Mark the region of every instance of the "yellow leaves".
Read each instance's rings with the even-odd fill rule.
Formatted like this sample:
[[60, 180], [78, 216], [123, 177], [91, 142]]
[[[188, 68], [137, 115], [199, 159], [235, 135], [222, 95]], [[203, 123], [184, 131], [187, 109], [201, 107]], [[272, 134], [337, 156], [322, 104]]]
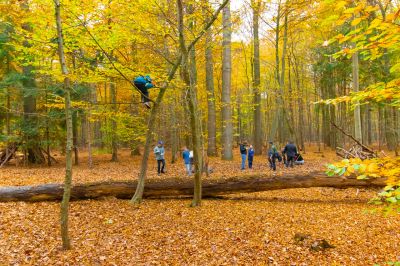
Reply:
[[351, 22], [352, 27], [353, 26], [357, 26], [362, 20], [362, 18], [360, 17], [356, 18]]

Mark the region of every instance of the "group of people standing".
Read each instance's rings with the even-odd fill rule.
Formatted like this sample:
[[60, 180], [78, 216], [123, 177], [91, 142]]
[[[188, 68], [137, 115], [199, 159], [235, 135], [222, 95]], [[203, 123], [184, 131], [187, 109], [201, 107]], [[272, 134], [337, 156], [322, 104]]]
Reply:
[[[280, 163], [283, 160], [285, 167], [294, 167], [294, 164], [304, 164], [304, 160], [298, 152], [297, 148], [293, 141], [288, 141], [284, 148], [280, 154], [278, 150], [273, 142], [269, 142], [269, 148], [267, 154], [269, 165], [272, 170], [276, 172], [276, 163], [277, 159]], [[251, 169], [253, 164], [254, 154], [254, 150], [252, 145], [247, 146], [247, 142], [242, 142], [239, 146], [242, 161], [241, 164], [241, 170], [245, 169], [246, 156], [248, 161], [248, 168]]]
[[[269, 148], [267, 154], [267, 156], [270, 168], [274, 171], [276, 171], [276, 162], [278, 159], [279, 162], [283, 161], [286, 167], [294, 167], [295, 164], [304, 164], [304, 160], [298, 152], [297, 148], [293, 141], [289, 141], [285, 146], [280, 153], [273, 142], [269, 142]], [[241, 157], [241, 170], [245, 170], [246, 164], [246, 158], [247, 160], [249, 169], [252, 169], [255, 151], [252, 145], [248, 145], [247, 142], [241, 142], [239, 146]], [[157, 169], [158, 175], [165, 173], [165, 153], [164, 144], [162, 141], [158, 141], [157, 145], [154, 149], [154, 153], [157, 161]], [[187, 174], [189, 177], [193, 172], [193, 151], [190, 151], [187, 147], [183, 147], [182, 156]]]

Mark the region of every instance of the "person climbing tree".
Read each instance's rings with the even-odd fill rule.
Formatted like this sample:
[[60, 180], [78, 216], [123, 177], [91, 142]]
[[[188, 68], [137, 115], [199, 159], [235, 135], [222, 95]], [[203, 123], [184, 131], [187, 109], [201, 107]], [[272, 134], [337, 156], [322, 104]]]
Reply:
[[143, 103], [146, 107], [150, 109], [151, 108], [150, 103], [149, 93], [148, 89], [152, 88], [155, 86], [154, 83], [149, 75], [144, 76], [140, 75], [134, 79], [134, 85], [139, 89], [142, 94], [142, 96], [141, 98]]

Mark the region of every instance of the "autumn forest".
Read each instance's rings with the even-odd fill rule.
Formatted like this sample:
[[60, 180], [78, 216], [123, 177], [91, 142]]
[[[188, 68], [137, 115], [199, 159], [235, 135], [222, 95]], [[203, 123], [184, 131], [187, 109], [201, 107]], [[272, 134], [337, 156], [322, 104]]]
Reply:
[[0, 0], [0, 265], [400, 265], [400, 2], [396, 0], [170, 0]]

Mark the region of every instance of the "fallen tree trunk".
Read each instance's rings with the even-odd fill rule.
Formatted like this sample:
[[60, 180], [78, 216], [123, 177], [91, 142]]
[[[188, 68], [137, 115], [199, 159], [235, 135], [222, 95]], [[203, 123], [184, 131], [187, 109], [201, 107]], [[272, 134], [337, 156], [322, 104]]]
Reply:
[[[353, 177], [349, 178], [339, 177], [328, 177], [324, 173], [319, 172], [306, 175], [288, 175], [281, 177], [267, 177], [259, 175], [247, 176], [239, 176], [221, 180], [204, 180], [203, 185], [203, 197], [211, 197], [225, 194], [257, 192], [263, 191], [296, 188], [325, 187], [339, 188], [362, 187], [379, 188], [385, 186], [385, 179], [358, 180]], [[92, 199], [102, 197], [112, 196], [123, 199], [127, 199], [131, 198], [136, 189], [137, 181], [112, 181], [110, 182], [103, 182], [73, 185], [71, 193], [71, 199], [75, 200], [82, 199]], [[35, 201], [58, 200], [62, 199], [63, 188], [62, 184], [46, 184], [36, 186], [4, 187], [0, 187], [0, 202], [15, 201]], [[183, 197], [191, 197], [193, 194], [193, 179], [184, 179], [172, 178], [163, 180], [149, 180], [146, 186], [144, 193], [144, 198]]]

